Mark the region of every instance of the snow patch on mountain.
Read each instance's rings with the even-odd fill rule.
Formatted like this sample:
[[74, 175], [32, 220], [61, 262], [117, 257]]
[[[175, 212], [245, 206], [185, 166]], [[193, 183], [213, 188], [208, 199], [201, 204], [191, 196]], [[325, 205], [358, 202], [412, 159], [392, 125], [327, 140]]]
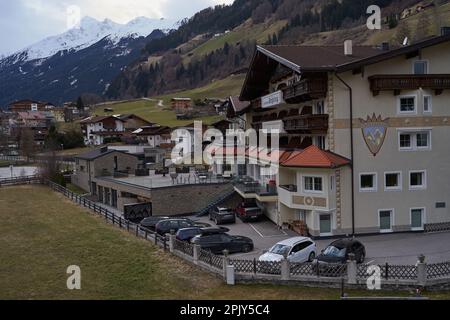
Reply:
[[176, 28], [178, 24], [174, 21], [166, 19], [152, 19], [144, 17], [139, 17], [126, 24], [120, 24], [108, 19], [100, 21], [90, 17], [84, 17], [81, 21], [79, 26], [69, 30], [66, 32], [56, 36], [51, 36], [7, 57], [4, 61], [9, 60], [7, 64], [12, 64], [40, 59], [45, 59], [54, 55], [59, 52], [63, 56], [66, 51], [78, 51], [88, 47], [107, 37], [114, 46], [124, 38], [137, 38], [143, 36], [147, 36], [155, 30], [159, 29], [163, 31], [167, 31]]

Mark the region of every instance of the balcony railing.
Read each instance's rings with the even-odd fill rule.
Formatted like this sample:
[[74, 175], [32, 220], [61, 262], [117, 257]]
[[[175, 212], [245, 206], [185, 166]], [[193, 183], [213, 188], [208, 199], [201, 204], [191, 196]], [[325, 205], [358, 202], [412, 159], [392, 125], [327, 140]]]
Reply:
[[238, 179], [233, 183], [234, 187], [240, 191], [242, 193], [247, 195], [254, 194], [263, 197], [271, 196], [275, 196], [279, 195], [277, 190], [276, 185], [268, 185], [264, 186], [259, 183], [260, 182], [249, 180], [251, 179]]
[[313, 99], [322, 98], [326, 96], [328, 88], [327, 78], [312, 78], [310, 79], [305, 79], [294, 84], [287, 88], [283, 89], [284, 93], [284, 100], [288, 102], [298, 102], [307, 101]]
[[289, 131], [304, 131], [302, 130], [309, 131], [314, 130], [323, 131], [327, 131], [329, 124], [328, 119], [329, 121], [329, 115], [325, 114], [320, 114], [318, 115], [310, 115], [298, 116], [285, 120], [284, 130]]
[[428, 74], [424, 75], [377, 75], [369, 77], [370, 85], [372, 91], [374, 95], [378, 95], [380, 91], [386, 91], [393, 90], [397, 95], [403, 90], [416, 90], [420, 88], [432, 90], [436, 90], [436, 94], [440, 94], [443, 90], [450, 89], [450, 74]]

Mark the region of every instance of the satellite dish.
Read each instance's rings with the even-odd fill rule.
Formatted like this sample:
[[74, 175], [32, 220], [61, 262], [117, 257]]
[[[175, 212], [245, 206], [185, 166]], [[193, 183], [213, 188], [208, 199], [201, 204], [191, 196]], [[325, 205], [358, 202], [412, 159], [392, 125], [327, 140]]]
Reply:
[[407, 46], [409, 41], [408, 37], [405, 37], [404, 41], [403, 39], [403, 46]]

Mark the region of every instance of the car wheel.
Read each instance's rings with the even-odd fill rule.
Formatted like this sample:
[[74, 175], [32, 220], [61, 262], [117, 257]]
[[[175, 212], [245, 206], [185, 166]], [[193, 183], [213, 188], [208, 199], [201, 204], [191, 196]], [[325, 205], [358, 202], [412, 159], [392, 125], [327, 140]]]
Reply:
[[249, 245], [245, 245], [242, 247], [242, 251], [245, 253], [248, 253], [252, 251], [252, 247]]
[[315, 257], [315, 253], [313, 252], [311, 252], [309, 256], [308, 262], [310, 262], [314, 261]]

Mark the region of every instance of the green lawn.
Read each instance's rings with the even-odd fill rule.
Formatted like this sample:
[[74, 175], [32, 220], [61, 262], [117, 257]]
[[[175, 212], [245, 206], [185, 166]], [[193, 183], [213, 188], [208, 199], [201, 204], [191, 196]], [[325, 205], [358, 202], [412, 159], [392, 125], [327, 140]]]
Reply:
[[[142, 117], [148, 121], [171, 127], [181, 126], [190, 124], [195, 120], [200, 120], [209, 125], [221, 119], [220, 115], [198, 118], [191, 120], [176, 120], [176, 114], [170, 108], [170, 102], [173, 97], [186, 97], [194, 99], [217, 98], [225, 98], [229, 96], [239, 94], [245, 75], [241, 75], [231, 76], [225, 79], [215, 81], [206, 86], [190, 90], [154, 97], [148, 100], [133, 101], [109, 105], [102, 105], [97, 108], [95, 114], [99, 115], [110, 114], [103, 111], [109, 107], [113, 109], [115, 114], [133, 113]], [[161, 99], [163, 102], [163, 106], [158, 105]]]
[[[0, 188], [0, 214], [2, 221], [0, 225], [0, 299], [190, 299], [266, 300], [281, 299], [339, 299], [339, 290], [306, 288], [292, 286], [248, 285], [227, 286], [218, 278], [202, 271], [134, 236], [107, 224], [101, 219], [74, 205], [60, 195], [43, 186]], [[66, 270], [69, 265], [80, 265], [82, 278], [80, 291], [71, 291], [66, 288], [67, 275]], [[450, 298], [448, 293], [433, 293], [431, 297], [442, 299]], [[353, 295], [368, 294], [365, 292], [349, 292]]]
[[87, 193], [86, 191], [73, 184], [70, 183], [66, 185], [66, 188], [76, 194], [83, 195]]

